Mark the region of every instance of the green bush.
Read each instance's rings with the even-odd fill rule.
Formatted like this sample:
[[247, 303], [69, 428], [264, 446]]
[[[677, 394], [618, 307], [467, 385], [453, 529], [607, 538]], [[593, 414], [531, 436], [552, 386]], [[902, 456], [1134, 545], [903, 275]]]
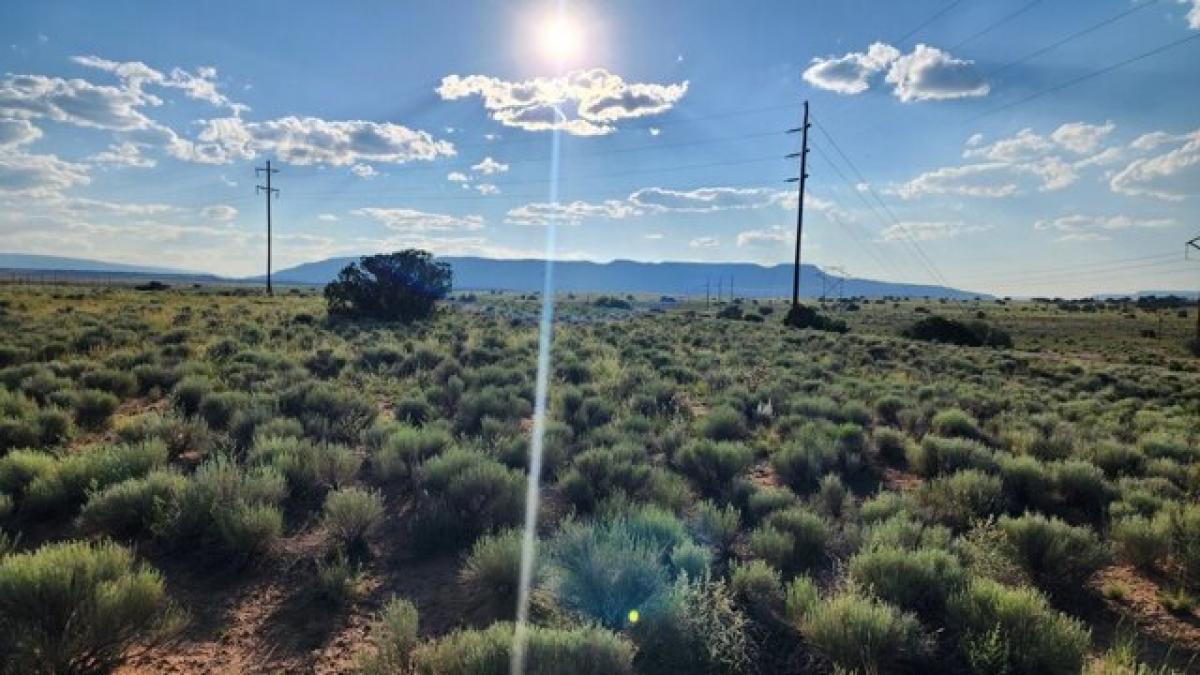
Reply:
[[349, 604], [362, 593], [362, 576], [361, 569], [341, 547], [333, 547], [322, 559], [315, 560], [316, 570], [315, 587], [316, 595], [334, 607], [342, 607]]
[[820, 602], [819, 592], [815, 583], [809, 576], [798, 576], [790, 581], [785, 589], [784, 612], [789, 623], [794, 626], [800, 626], [808, 615]]
[[456, 547], [471, 542], [481, 534], [517, 524], [523, 512], [525, 479], [523, 475], [478, 452], [455, 448], [428, 460], [420, 468], [420, 482], [426, 493], [414, 524], [419, 542], [426, 547]]
[[914, 498], [930, 519], [957, 530], [964, 529], [974, 521], [998, 514], [1003, 510], [1004, 504], [1003, 486], [1000, 478], [975, 470], [967, 469], [948, 475], [943, 475], [922, 483]]
[[748, 620], [743, 612], [736, 607], [726, 586], [721, 581], [679, 579], [660, 605], [640, 614], [641, 618], [630, 630], [638, 649], [634, 662], [637, 672], [647, 675], [673, 675], [679, 673], [694, 673], [698, 675], [720, 675], [749, 672], [753, 665], [754, 647], [748, 632]]
[[445, 297], [451, 289], [453, 273], [448, 263], [434, 262], [432, 254], [417, 248], [392, 253], [364, 256], [342, 269], [335, 280], [326, 285], [324, 292], [329, 314], [356, 317], [368, 317], [386, 320], [412, 321], [429, 317], [433, 313], [436, 303]]
[[[818, 515], [801, 507], [793, 507], [768, 514], [760, 531], [775, 531], [783, 533], [792, 546], [790, 551], [782, 551], [784, 557], [770, 562], [786, 574], [815, 567], [825, 561], [831, 533], [828, 524]], [[750, 547], [754, 548], [754, 535], [752, 534]]]
[[[619, 635], [596, 627], [554, 628], [531, 625], [526, 628], [526, 646], [524, 672], [530, 675], [558, 675], [564, 673], [584, 675], [632, 675], [634, 647]], [[480, 630], [461, 629], [447, 635], [434, 642], [419, 646], [413, 652], [414, 672], [420, 675], [509, 675], [514, 626], [510, 623], [501, 622]]]
[[351, 552], [365, 550], [367, 537], [377, 530], [383, 521], [384, 513], [383, 499], [379, 491], [371, 491], [355, 487], [347, 487], [331, 491], [326, 497], [323, 509], [323, 523], [328, 531]]
[[1200, 582], [1200, 505], [1190, 504], [1186, 505], [1173, 505], [1166, 510], [1168, 527], [1170, 535], [1170, 556], [1180, 567], [1184, 575], [1194, 583]]
[[972, 439], [980, 437], [980, 432], [977, 421], [963, 410], [956, 408], [940, 411], [932, 417], [930, 426], [933, 433], [942, 437], [954, 437]]
[[440, 428], [419, 428], [400, 425], [381, 427], [371, 457], [371, 466], [375, 475], [383, 480], [407, 479], [413, 476], [417, 467], [424, 461], [447, 449], [453, 442], [448, 432]]
[[[479, 598], [496, 613], [511, 611], [516, 605], [519, 588], [519, 579], [522, 554], [522, 533], [518, 530], [507, 530], [496, 534], [483, 536], [475, 542], [459, 574], [459, 578], [473, 598]], [[542, 567], [537, 567], [532, 584], [534, 588], [539, 587]]]
[[966, 574], [957, 558], [944, 550], [932, 549], [907, 550], [891, 548], [877, 548], [856, 554], [849, 562], [849, 576], [881, 599], [926, 619], [934, 619], [940, 616], [949, 598], [961, 589], [966, 580]]
[[214, 385], [209, 378], [201, 376], [187, 376], [177, 381], [172, 391], [172, 401], [176, 408], [185, 416], [191, 416], [199, 413], [202, 402], [214, 389]]
[[1161, 561], [1165, 559], [1170, 549], [1169, 519], [1164, 517], [1152, 519], [1136, 515], [1122, 518], [1113, 522], [1110, 534], [1120, 557], [1131, 564], [1144, 570], [1152, 570]]
[[741, 440], [747, 437], [748, 433], [743, 414], [730, 406], [719, 406], [709, 411], [698, 423], [698, 433], [706, 438], [717, 441], [732, 441]]
[[41, 515], [68, 511], [83, 501], [88, 491], [100, 490], [130, 478], [143, 476], [153, 469], [165, 465], [168, 459], [166, 447], [160, 440], [136, 444], [103, 445], [72, 454], [51, 463], [25, 455], [13, 463], [18, 472], [34, 468], [34, 473], [25, 474], [30, 480], [25, 486], [9, 484], [5, 478], [5, 467], [0, 464], [0, 483], [4, 483], [6, 490], [13, 494], [24, 493], [23, 507], [31, 513]]
[[362, 461], [348, 447], [326, 443], [315, 443], [304, 439], [292, 438], [272, 438], [258, 437], [247, 456], [251, 463], [273, 466], [285, 476], [294, 494], [300, 496], [320, 495], [329, 490], [349, 484], [357, 473]]
[[77, 393], [74, 397], [73, 406], [77, 423], [81, 426], [88, 429], [99, 429], [105, 427], [118, 406], [120, 401], [116, 396], [104, 391], [92, 389], [86, 389]]
[[105, 533], [118, 538], [130, 538], [161, 531], [168, 526], [178, 507], [179, 498], [189, 483], [184, 476], [172, 470], [157, 469], [140, 478], [132, 478], [112, 485], [91, 495], [80, 514], [80, 521], [85, 530]]
[[721, 507], [711, 501], [705, 500], [697, 505], [694, 520], [694, 526], [700, 538], [721, 551], [728, 550], [733, 543], [738, 533], [741, 523], [741, 514], [736, 507], [730, 504]]
[[948, 624], [956, 631], [958, 648], [969, 672], [981, 675], [996, 673], [1011, 673], [1015, 675], [1065, 675], [1079, 673], [1090, 645], [1090, 635], [1080, 622], [1049, 608], [1045, 599], [1033, 589], [1008, 587], [988, 579], [973, 579], [964, 592], [950, 599]]
[[1108, 561], [1108, 552], [1090, 528], [1072, 526], [1056, 518], [1048, 519], [1038, 514], [1028, 514], [1018, 518], [1004, 517], [997, 522], [1011, 548], [1011, 557], [1044, 589], [1055, 596], [1068, 596], [1082, 592], [1089, 577]]
[[356, 670], [364, 675], [391, 675], [408, 671], [412, 653], [418, 645], [418, 612], [411, 602], [393, 596], [388, 600], [372, 622], [368, 640], [371, 646], [370, 650], [360, 653], [355, 662]]
[[912, 615], [903, 613], [891, 606], [850, 592], [842, 592], [817, 603], [805, 615], [799, 626], [802, 634], [813, 647], [837, 667], [849, 672], [877, 673], [890, 672], [901, 664], [922, 659], [928, 648], [917, 621]]
[[704, 440], [699, 440], [686, 444], [676, 455], [675, 460], [681, 471], [694, 480], [706, 494], [715, 496], [726, 493], [731, 487], [732, 480], [749, 467], [753, 460], [753, 451], [746, 445], [739, 443]]
[[195, 546], [197, 541], [215, 546], [238, 559], [258, 557], [269, 553], [282, 533], [282, 514], [277, 506], [287, 493], [286, 482], [283, 476], [273, 467], [254, 467], [246, 470], [224, 457], [218, 457], [203, 464], [196, 470], [180, 498], [178, 513], [166, 535], [180, 545]]
[[910, 451], [909, 446], [913, 444], [913, 440], [900, 430], [887, 427], [878, 427], [873, 432], [872, 437], [879, 456], [888, 464], [894, 466], [900, 466], [904, 464]]
[[909, 448], [908, 463], [912, 470], [924, 477], [933, 477], [938, 475], [949, 474], [965, 469], [976, 469], [990, 472], [997, 468], [994, 453], [985, 446], [975, 441], [967, 439], [926, 436], [919, 445], [915, 444]]
[[289, 388], [281, 393], [279, 399], [280, 410], [286, 415], [298, 419], [303, 425], [307, 434], [328, 442], [353, 444], [357, 442], [362, 434], [376, 418], [378, 411], [374, 403], [359, 392], [338, 387], [330, 383], [312, 381]]
[[199, 414], [212, 429], [220, 431], [228, 429], [236, 412], [247, 407], [250, 402], [250, 396], [242, 392], [233, 391], [213, 392], [209, 391], [201, 398], [198, 409]]
[[601, 500], [621, 494], [631, 497], [641, 496], [650, 480], [651, 470], [641, 449], [625, 445], [610, 448], [594, 448], [585, 451], [576, 456], [560, 479], [560, 484], [565, 495], [578, 511], [586, 513], [593, 511]]
[[1102, 521], [1110, 503], [1116, 499], [1118, 494], [1115, 488], [1109, 483], [1100, 469], [1088, 462], [1080, 460], [1069, 460], [1053, 464], [1052, 472], [1059, 499], [1068, 510], [1076, 511], [1095, 524]]
[[1022, 456], [1002, 455], [999, 459], [1000, 475], [1009, 512], [1019, 513], [1029, 510], [1045, 510], [1051, 508], [1054, 494], [1054, 478], [1050, 470], [1039, 460], [1031, 456]]
[[953, 534], [950, 529], [942, 525], [930, 524], [922, 520], [918, 520], [906, 512], [899, 512], [891, 517], [867, 526], [862, 535], [862, 548], [869, 549], [877, 547], [913, 550], [925, 548], [949, 549]]
[[64, 542], [44, 545], [37, 550], [0, 557], [0, 653], [5, 657], [0, 669], [7, 673], [84, 673], [112, 671], [123, 662], [126, 649], [135, 643], [145, 645], [167, 636], [180, 626], [180, 616], [168, 600], [160, 574], [136, 562], [130, 551], [111, 543]]
[[755, 523], [759, 522], [772, 512], [792, 506], [798, 502], [797, 496], [787, 488], [769, 486], [757, 488], [746, 497], [746, 509], [750, 522]]
[[734, 564], [730, 571], [730, 589], [736, 599], [760, 620], [772, 617], [785, 610], [785, 598], [780, 572], [762, 560], [753, 560], [743, 564]]

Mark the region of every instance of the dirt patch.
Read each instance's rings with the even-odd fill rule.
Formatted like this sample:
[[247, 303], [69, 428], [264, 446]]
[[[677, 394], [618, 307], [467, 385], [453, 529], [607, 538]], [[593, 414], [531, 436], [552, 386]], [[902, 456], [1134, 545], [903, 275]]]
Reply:
[[[1184, 650], [1191, 653], [1200, 653], [1200, 617], [1194, 609], [1189, 615], [1172, 614], [1163, 607], [1159, 596], [1160, 584], [1128, 565], [1114, 565], [1101, 570], [1092, 578], [1091, 585], [1100, 592], [1109, 608], [1137, 624], [1140, 630], [1147, 635], [1168, 644], [1174, 649]], [[1116, 585], [1124, 590], [1121, 596], [1116, 598], [1105, 595], [1104, 588]]]

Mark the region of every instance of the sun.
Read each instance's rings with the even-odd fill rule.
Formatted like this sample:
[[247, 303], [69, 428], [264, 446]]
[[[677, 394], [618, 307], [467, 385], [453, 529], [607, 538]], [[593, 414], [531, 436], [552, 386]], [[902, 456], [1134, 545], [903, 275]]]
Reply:
[[578, 57], [582, 52], [584, 40], [584, 33], [580, 24], [571, 17], [559, 12], [544, 19], [538, 27], [537, 34], [538, 46], [543, 57], [555, 63], [562, 64], [572, 61]]

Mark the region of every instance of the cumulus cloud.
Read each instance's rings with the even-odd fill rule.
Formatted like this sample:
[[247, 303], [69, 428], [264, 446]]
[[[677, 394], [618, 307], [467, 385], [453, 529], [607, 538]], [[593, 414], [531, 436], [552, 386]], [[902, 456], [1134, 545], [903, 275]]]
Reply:
[[27, 120], [21, 119], [0, 119], [0, 150], [5, 150], [28, 144], [42, 137], [42, 131]]
[[794, 230], [780, 226], [774, 226], [767, 228], [742, 231], [737, 236], [736, 242], [738, 247], [758, 247], [773, 248], [781, 246], [794, 244], [795, 240]]
[[1126, 215], [1102, 216], [1075, 214], [1052, 219], [1037, 220], [1034, 224], [1035, 230], [1049, 230], [1059, 232], [1058, 241], [1103, 241], [1111, 239], [1111, 231], [1135, 228], [1156, 228], [1172, 226], [1177, 222], [1170, 218], [1139, 218]]
[[[1134, 160], [1110, 178], [1110, 187], [1113, 192], [1135, 196], [1146, 196], [1171, 201], [1180, 201], [1200, 191], [1200, 129], [1181, 137], [1168, 138], [1156, 137], [1153, 143], [1147, 142], [1142, 144], [1143, 148], [1173, 145], [1168, 151]], [[1134, 141], [1135, 145], [1147, 138], [1144, 136]]]
[[470, 179], [465, 173], [454, 171], [447, 174], [447, 180], [453, 182], [468, 182]]
[[672, 108], [687, 92], [688, 82], [669, 84], [627, 83], [621, 77], [601, 68], [576, 70], [559, 77], [540, 77], [519, 82], [513, 82], [480, 75], [461, 76], [454, 74], [445, 77], [436, 91], [444, 100], [454, 100], [474, 95], [479, 96], [492, 119], [504, 125], [530, 131], [561, 130], [571, 134], [584, 136], [609, 134], [616, 130], [616, 123], [628, 119], [660, 114]]
[[151, 168], [158, 163], [153, 159], [142, 154], [142, 146], [129, 142], [115, 144], [111, 144], [108, 149], [92, 155], [86, 158], [86, 162], [105, 166], [118, 167]]
[[200, 212], [205, 218], [221, 222], [230, 222], [234, 220], [238, 214], [238, 209], [230, 205], [219, 204], [205, 207]]
[[129, 130], [147, 128], [153, 124], [138, 108], [158, 100], [136, 89], [94, 84], [85, 80], [33, 75], [9, 75], [0, 80], [0, 116], [12, 119], [25, 119], [41, 117], [77, 126], [113, 130]]
[[[176, 67], [166, 74], [141, 62], [119, 62], [90, 55], [72, 57], [74, 63], [114, 74], [130, 89], [144, 95], [143, 87], [148, 84], [181, 90], [187, 97], [207, 102], [215, 106], [229, 108], [237, 113], [247, 110], [246, 106], [235, 103], [219, 90], [217, 82], [217, 72], [215, 68], [203, 66], [191, 71]], [[161, 103], [158, 99], [147, 95], [150, 103], [157, 105]]]
[[765, 188], [704, 187], [688, 191], [683, 191], [654, 187], [638, 189], [630, 195], [629, 202], [639, 209], [651, 211], [710, 212], [735, 209], [754, 209], [778, 204], [790, 196], [791, 192]]
[[1000, 162], [992, 162], [959, 166], [944, 167], [923, 173], [895, 188], [894, 192], [904, 199], [911, 199], [925, 195], [947, 195], [981, 197], [1006, 197], [1017, 193], [1019, 188], [1016, 182], [1012, 180], [1008, 164]]
[[2, 152], [0, 156], [0, 193], [8, 195], [17, 195], [43, 198], [55, 195], [61, 191], [77, 185], [87, 185], [90, 181], [87, 165], [64, 161], [53, 155], [31, 154], [16, 152]]
[[250, 160], [260, 153], [271, 154], [290, 164], [303, 165], [325, 164], [343, 166], [367, 162], [400, 163], [455, 155], [455, 150], [450, 142], [433, 138], [429, 133], [390, 123], [381, 123], [359, 120], [326, 120], [321, 118], [290, 116], [261, 122], [249, 122], [238, 117], [229, 117], [206, 120], [194, 142], [177, 139], [169, 144], [168, 150], [176, 157], [206, 163], [225, 163], [235, 160]]
[[352, 173], [360, 178], [367, 179], [371, 179], [379, 175], [379, 174], [372, 165], [359, 163], [360, 164], [354, 164], [350, 169]]
[[1177, 0], [1182, 4], [1190, 4], [1190, 7], [1186, 15], [1186, 19], [1190, 28], [1194, 30], [1200, 30], [1200, 0]]
[[586, 219], [595, 218], [621, 219], [640, 214], [643, 212], [625, 200], [607, 200], [597, 203], [578, 201], [565, 203], [553, 202], [547, 203], [543, 202], [526, 204], [509, 210], [506, 216], [506, 222], [514, 224], [531, 225], [547, 225], [551, 223], [577, 225]]
[[459, 230], [478, 230], [484, 228], [484, 218], [478, 215], [457, 216], [445, 214], [429, 213], [406, 208], [386, 208], [366, 207], [352, 210], [351, 214], [372, 219], [395, 231], [405, 233], [416, 233]]
[[849, 52], [840, 57], [815, 58], [803, 74], [804, 80], [816, 87], [847, 95], [859, 94], [870, 89], [872, 77], [886, 70], [884, 80], [893, 86], [892, 93], [903, 102], [939, 100], [986, 96], [991, 88], [977, 72], [972, 61], [955, 58], [940, 49], [919, 43], [912, 52], [905, 54], [895, 47], [881, 42], [875, 42], [864, 52]]
[[859, 94], [868, 89], [870, 85], [869, 81], [872, 76], [881, 71], [900, 56], [900, 51], [893, 46], [880, 42], [875, 42], [864, 52], [850, 52], [840, 57], [814, 58], [811, 65], [803, 72], [803, 79], [816, 87], [848, 95]]
[[1085, 154], [1094, 152], [1099, 146], [1102, 140], [1115, 129], [1115, 124], [1109, 121], [1102, 125], [1095, 125], [1082, 122], [1077, 122], [1064, 124], [1057, 128], [1051, 135], [1052, 140], [1060, 146], [1077, 154]]
[[509, 165], [500, 162], [488, 156], [484, 158], [481, 162], [472, 166], [471, 170], [478, 174], [487, 175], [492, 175], [509, 171]]
[[499, 194], [500, 190], [496, 185], [489, 183], [480, 183], [475, 185], [475, 189], [482, 195], [492, 195]]
[[886, 82], [893, 85], [893, 93], [903, 102], [953, 99], [984, 96], [990, 92], [990, 85], [974, 70], [973, 61], [954, 58], [944, 51], [919, 43], [912, 53], [898, 57], [891, 65], [885, 78]]
[[979, 232], [988, 230], [991, 226], [981, 225], [967, 225], [961, 222], [919, 221], [902, 221], [886, 227], [881, 233], [881, 240], [889, 242], [894, 241], [914, 240], [919, 241], [931, 241], [951, 239], [967, 233]]

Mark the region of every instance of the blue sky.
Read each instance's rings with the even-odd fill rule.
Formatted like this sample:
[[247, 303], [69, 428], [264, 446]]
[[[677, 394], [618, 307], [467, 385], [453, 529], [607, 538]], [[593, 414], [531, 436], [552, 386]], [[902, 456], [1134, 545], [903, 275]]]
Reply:
[[[1200, 38], [1200, 1], [935, 0], [906, 2], [565, 2], [561, 21], [554, 2], [447, 2], [237, 3], [52, 2], [5, 4], [0, 16], [0, 250], [86, 257], [248, 275], [263, 269], [264, 204], [254, 193], [254, 167], [271, 158], [282, 197], [274, 204], [276, 267], [329, 257], [417, 246], [440, 253], [532, 258], [542, 255], [547, 226], [555, 224], [558, 254], [565, 258], [788, 262], [794, 239], [794, 163], [782, 159], [799, 141], [781, 132], [798, 124], [802, 99], [810, 100], [814, 118], [804, 259], [863, 277], [949, 284], [1007, 296], [1194, 287], [1200, 282], [1200, 261], [1182, 262], [1183, 241], [1200, 232]], [[556, 203], [550, 200], [554, 136], [561, 141]]]

